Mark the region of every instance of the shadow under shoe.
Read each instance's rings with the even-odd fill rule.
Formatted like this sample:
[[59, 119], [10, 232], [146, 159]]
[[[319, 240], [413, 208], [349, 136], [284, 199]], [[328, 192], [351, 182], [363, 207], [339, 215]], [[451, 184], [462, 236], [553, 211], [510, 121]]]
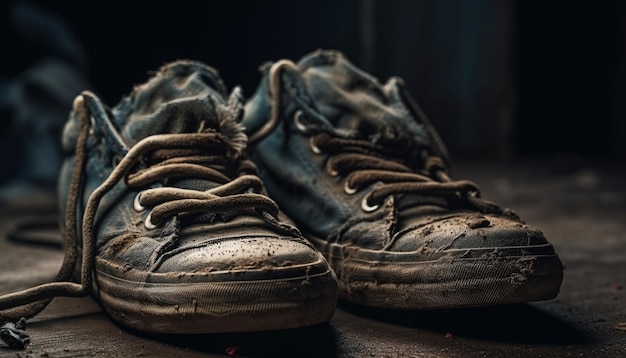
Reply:
[[431, 123], [405, 89], [401, 80], [395, 77], [382, 85], [372, 76], [357, 68], [337, 51], [318, 51], [303, 58], [298, 64], [283, 59], [266, 67], [258, 90], [247, 104], [244, 121], [250, 137], [252, 158], [259, 166], [270, 195], [295, 222], [305, 235], [326, 257], [337, 274], [341, 298], [365, 305], [398, 309], [430, 309], [516, 303], [555, 298], [561, 284], [563, 267], [553, 248], [539, 230], [524, 223], [513, 213], [481, 198], [478, 187], [470, 181], [452, 179], [446, 169], [450, 161], [446, 148]]

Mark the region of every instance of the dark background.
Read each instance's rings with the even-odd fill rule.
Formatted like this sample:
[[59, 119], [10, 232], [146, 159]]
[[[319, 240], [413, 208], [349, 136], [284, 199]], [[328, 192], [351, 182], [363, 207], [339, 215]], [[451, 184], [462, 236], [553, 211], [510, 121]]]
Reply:
[[626, 1], [406, 0], [344, 0], [292, 1], [288, 0], [226, 1], [32, 1], [3, 1], [1, 18], [0, 78], [11, 78], [28, 68], [45, 54], [64, 52], [50, 39], [31, 33], [36, 24], [15, 24], [15, 4], [33, 4], [63, 20], [83, 51], [64, 56], [82, 70], [96, 92], [112, 107], [135, 84], [145, 81], [147, 74], [166, 62], [180, 58], [200, 60], [218, 69], [228, 87], [240, 84], [247, 96], [252, 94], [259, 78], [258, 67], [266, 61], [287, 58], [295, 60], [318, 48], [340, 49], [356, 64], [383, 80], [392, 75], [403, 77], [417, 100], [434, 123], [455, 158], [485, 158], [506, 160], [552, 156], [576, 156], [624, 163], [626, 129]]

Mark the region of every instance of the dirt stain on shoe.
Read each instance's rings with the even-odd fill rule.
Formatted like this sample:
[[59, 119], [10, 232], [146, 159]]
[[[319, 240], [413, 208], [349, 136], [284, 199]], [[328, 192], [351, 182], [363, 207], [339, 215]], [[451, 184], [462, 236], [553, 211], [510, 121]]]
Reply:
[[471, 228], [474, 229], [487, 227], [491, 225], [490, 221], [482, 215], [477, 213], [469, 215], [465, 218], [465, 224]]

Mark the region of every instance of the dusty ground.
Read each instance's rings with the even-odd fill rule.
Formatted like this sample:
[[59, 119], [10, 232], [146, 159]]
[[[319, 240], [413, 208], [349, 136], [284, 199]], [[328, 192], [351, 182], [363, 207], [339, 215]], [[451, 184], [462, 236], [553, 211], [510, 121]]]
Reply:
[[[626, 321], [626, 173], [623, 168], [565, 158], [540, 162], [508, 164], [462, 163], [455, 168], [455, 177], [476, 180], [483, 189], [483, 196], [515, 209], [527, 222], [540, 227], [553, 244], [566, 266], [565, 277], [560, 295], [552, 301], [503, 307], [427, 312], [400, 312], [367, 309], [341, 303], [330, 323], [308, 328], [281, 332], [192, 336], [148, 336], [114, 325], [91, 298], [73, 299], [57, 299], [40, 315], [28, 323], [33, 343], [24, 351], [15, 351], [0, 345], [0, 357], [167, 356], [226, 356], [357, 357], [626, 357], [626, 331], [618, 329], [618, 324]], [[0, 238], [0, 293], [50, 280], [60, 264], [62, 254], [61, 250], [13, 243]], [[3, 231], [10, 216], [4, 213], [1, 220]]]

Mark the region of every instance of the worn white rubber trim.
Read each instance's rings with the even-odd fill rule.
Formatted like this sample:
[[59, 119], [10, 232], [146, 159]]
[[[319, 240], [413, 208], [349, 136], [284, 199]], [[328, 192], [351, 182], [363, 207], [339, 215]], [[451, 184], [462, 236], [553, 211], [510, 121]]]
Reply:
[[[563, 266], [557, 255], [533, 254], [533, 247], [503, 247], [498, 249], [512, 254], [501, 257], [473, 257], [467, 258], [443, 255], [435, 260], [424, 260], [423, 256], [416, 253], [392, 253], [383, 251], [363, 250], [345, 245], [329, 244], [321, 240], [311, 240], [324, 254], [337, 275], [339, 287], [339, 298], [367, 306], [407, 310], [440, 309], [520, 303], [550, 299], [557, 295], [563, 278]], [[537, 252], [550, 251], [550, 245], [537, 245]], [[523, 255], [512, 255], [524, 249], [528, 253]], [[341, 252], [347, 252], [345, 258], [336, 254]]]
[[151, 283], [128, 281], [100, 271], [96, 273], [94, 293], [108, 313], [121, 324], [144, 332], [191, 334], [266, 331], [308, 326], [324, 322], [331, 318], [335, 309], [337, 297], [336, 280], [332, 271], [328, 270], [314, 275], [268, 280], [212, 282]]

